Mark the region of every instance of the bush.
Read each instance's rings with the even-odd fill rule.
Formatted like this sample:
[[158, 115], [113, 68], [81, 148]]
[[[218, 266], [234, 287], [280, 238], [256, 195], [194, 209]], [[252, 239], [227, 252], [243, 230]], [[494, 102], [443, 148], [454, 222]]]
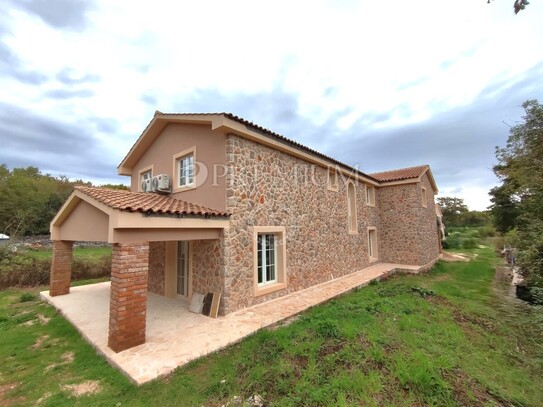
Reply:
[[477, 247], [478, 243], [476, 239], [472, 238], [468, 238], [466, 239], [465, 239], [461, 242], [462, 246], [462, 248], [467, 249], [473, 249]]
[[23, 292], [20, 297], [20, 302], [26, 302], [33, 301], [37, 298], [36, 295], [30, 292]]
[[462, 247], [461, 244], [461, 240], [459, 234], [455, 233], [451, 233], [447, 238], [448, 246], [449, 249], [459, 249]]
[[[49, 284], [50, 271], [51, 267], [51, 260], [35, 258], [18, 253], [12, 253], [7, 250], [0, 251], [0, 289], [17, 286], [27, 287], [32, 286], [45, 285]], [[111, 256], [107, 255], [95, 260], [83, 259], [74, 258], [72, 264], [72, 280], [95, 278], [109, 276], [111, 269]]]
[[483, 238], [488, 237], [493, 237], [496, 235], [496, 231], [494, 227], [492, 226], [484, 226], [478, 229], [478, 233], [479, 237]]

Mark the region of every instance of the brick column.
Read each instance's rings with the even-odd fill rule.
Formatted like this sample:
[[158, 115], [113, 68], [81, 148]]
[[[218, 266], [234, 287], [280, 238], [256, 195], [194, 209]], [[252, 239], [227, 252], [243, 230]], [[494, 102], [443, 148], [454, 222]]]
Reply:
[[125, 244], [119, 243], [113, 245], [111, 277], [111, 286], [108, 347], [117, 352], [145, 343], [146, 319], [146, 306], [148, 283], [149, 243], [135, 243]]
[[53, 248], [50, 278], [50, 295], [53, 296], [68, 294], [70, 290], [72, 265], [72, 255], [73, 241], [57, 241], [59, 240], [53, 242]]

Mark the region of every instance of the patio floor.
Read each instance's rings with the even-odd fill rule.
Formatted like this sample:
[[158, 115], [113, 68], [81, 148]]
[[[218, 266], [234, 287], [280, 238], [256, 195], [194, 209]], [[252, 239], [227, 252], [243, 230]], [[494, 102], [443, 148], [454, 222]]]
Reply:
[[419, 271], [421, 267], [386, 263], [380, 263], [352, 274], [299, 291], [268, 302], [237, 311], [216, 319], [188, 312], [187, 305], [179, 301], [148, 293], [146, 343], [118, 353], [113, 352], [107, 345], [108, 337], [110, 282], [107, 282], [71, 288], [70, 294], [61, 296], [51, 297], [48, 291], [41, 292], [41, 297], [59, 310], [106, 359], [137, 383], [141, 384], [172, 372], [175, 368], [204, 355], [216, 351], [236, 342], [262, 328], [271, 325], [295, 315], [311, 307], [396, 271], [415, 273]]

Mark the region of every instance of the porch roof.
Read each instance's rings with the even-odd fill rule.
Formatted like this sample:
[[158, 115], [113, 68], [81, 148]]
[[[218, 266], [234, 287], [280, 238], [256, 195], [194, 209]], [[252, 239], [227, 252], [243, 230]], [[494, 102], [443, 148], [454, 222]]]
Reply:
[[229, 213], [169, 197], [150, 193], [143, 193], [92, 187], [77, 186], [51, 223], [51, 240], [86, 241], [100, 241], [112, 243], [122, 243], [148, 241], [164, 241], [218, 239], [221, 235], [221, 230], [229, 228]]
[[104, 204], [111, 208], [131, 212], [140, 212], [148, 214], [154, 214], [195, 215], [209, 217], [211, 216], [224, 217], [230, 216], [227, 212], [217, 210], [189, 202], [152, 193], [134, 192], [124, 190], [79, 186], [75, 186], [76, 189]]

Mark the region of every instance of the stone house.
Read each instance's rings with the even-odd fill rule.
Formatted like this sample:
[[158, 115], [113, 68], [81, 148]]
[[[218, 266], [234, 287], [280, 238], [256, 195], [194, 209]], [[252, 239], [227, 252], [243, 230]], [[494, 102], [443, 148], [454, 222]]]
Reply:
[[[219, 311], [222, 315], [358, 271], [378, 262], [406, 264], [429, 268], [439, 257], [440, 244], [434, 199], [438, 189], [428, 165], [371, 174], [367, 174], [232, 114], [156, 114], [118, 167], [118, 173], [131, 178], [130, 191], [77, 187], [51, 223], [53, 245], [50, 296], [68, 294], [70, 289], [72, 246], [74, 241], [105, 241], [113, 246], [109, 325], [109, 347], [118, 352], [145, 342], [146, 297], [148, 291], [173, 299], [190, 299], [193, 293], [218, 292], [222, 294]], [[143, 191], [157, 187], [160, 193]]]

